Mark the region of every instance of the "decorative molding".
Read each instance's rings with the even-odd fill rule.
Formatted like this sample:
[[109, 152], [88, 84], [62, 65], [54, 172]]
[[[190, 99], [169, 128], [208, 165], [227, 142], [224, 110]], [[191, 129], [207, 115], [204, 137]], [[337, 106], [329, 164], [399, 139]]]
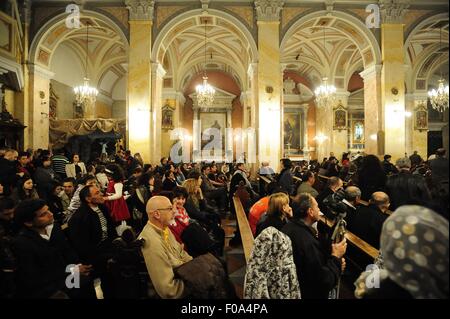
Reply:
[[129, 12], [129, 21], [153, 21], [154, 7], [155, 1], [151, 0], [125, 0], [125, 4]]
[[152, 74], [156, 76], [157, 77], [163, 78], [165, 76], [166, 72], [166, 71], [163, 67], [161, 63], [152, 63]]
[[375, 75], [380, 76], [381, 74], [382, 65], [373, 65], [371, 66], [359, 73], [359, 75], [364, 79], [366, 79], [370, 78]]
[[284, 4], [284, 0], [255, 0], [254, 3], [257, 15], [257, 20], [259, 21], [272, 22], [279, 21], [280, 19], [280, 11], [281, 11]]
[[334, 7], [334, 2], [336, 1], [332, 0], [326, 0], [325, 4], [327, 13], [327, 15], [331, 15], [332, 11], [333, 13]]
[[205, 12], [206, 14], [209, 7], [210, 0], [200, 0], [202, 9], [204, 10], [204, 14]]
[[184, 105], [186, 101], [186, 99], [183, 93], [172, 89], [163, 89], [162, 94], [162, 99], [174, 99], [178, 101], [180, 105]]
[[24, 79], [23, 70], [21, 65], [15, 62], [1, 56], [0, 57], [0, 74], [11, 72], [15, 74], [17, 79], [18, 87], [22, 90], [24, 86]]
[[35, 64], [31, 66], [30, 71], [33, 74], [49, 80], [53, 78], [55, 74], [56, 73], [52, 72], [48, 69]]
[[380, 12], [381, 16], [381, 20], [383, 24], [396, 24], [403, 23], [403, 19], [410, 6], [410, 0], [379, 0]]

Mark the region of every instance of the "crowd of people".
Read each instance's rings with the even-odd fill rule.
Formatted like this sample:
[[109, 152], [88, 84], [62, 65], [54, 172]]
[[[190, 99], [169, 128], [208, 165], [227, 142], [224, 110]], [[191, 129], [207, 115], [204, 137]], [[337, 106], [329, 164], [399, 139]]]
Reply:
[[[70, 154], [71, 161], [63, 150], [18, 151], [4, 148], [0, 155], [0, 298], [96, 298], [95, 283], [99, 278], [104, 298], [143, 297], [168, 298], [211, 297], [236, 298], [228, 277], [224, 256], [225, 234], [221, 224], [223, 219], [235, 217], [233, 196], [240, 197], [256, 242], [247, 269], [244, 291], [244, 298], [331, 298], [345, 265], [346, 240], [333, 241], [330, 232], [319, 222], [321, 214], [333, 221], [342, 213], [348, 229], [379, 250], [384, 258], [386, 274], [392, 272], [392, 258], [400, 258], [394, 243], [382, 239], [388, 236], [396, 238], [399, 224], [402, 240], [410, 240], [417, 265], [403, 267], [410, 277], [406, 284], [389, 276], [389, 289], [402, 291], [398, 296], [421, 297], [409, 290], [423, 287], [410, 284], [423, 270], [433, 281], [433, 288], [423, 296], [448, 297], [448, 239], [443, 233], [448, 227], [448, 161], [442, 148], [438, 150], [434, 158], [424, 161], [416, 152], [409, 157], [399, 158], [394, 165], [389, 154], [381, 162], [377, 156], [345, 153], [340, 161], [332, 154], [321, 163], [302, 161], [295, 165], [288, 159], [281, 159], [278, 175], [265, 161], [257, 173], [272, 181], [267, 184], [252, 179], [246, 163], [174, 163], [168, 158], [162, 158], [159, 165], [145, 164], [139, 155], [120, 149], [112, 161], [105, 162], [103, 157], [83, 164], [78, 154]], [[358, 282], [356, 297], [376, 297], [380, 293], [366, 289]], [[121, 266], [134, 271], [136, 281], [126, 280], [120, 276]], [[141, 281], [137, 276], [144, 270], [150, 289], [141, 289]], [[67, 286], [67, 276], [77, 277], [78, 290]], [[241, 243], [238, 228], [229, 245]], [[430, 240], [431, 236], [444, 239], [437, 246]], [[406, 211], [402, 221], [395, 219], [398, 211]], [[425, 233], [425, 238], [414, 238], [415, 230]], [[424, 240], [430, 242], [425, 253], [420, 245]], [[424, 210], [429, 218], [416, 217]], [[423, 264], [431, 262], [436, 266], [432, 269]]]
[[[277, 178], [263, 165], [259, 173], [273, 181], [267, 184], [266, 196], [258, 200], [249, 210], [249, 224], [255, 238], [255, 242], [247, 269], [244, 291], [245, 298], [296, 298], [300, 292], [301, 298], [310, 299], [336, 298], [340, 278], [346, 267], [345, 255], [347, 244], [346, 239], [335, 240], [333, 236], [339, 232], [339, 221], [344, 220], [345, 228], [378, 250], [380, 254], [377, 261], [383, 284], [375, 289], [366, 286], [366, 279], [371, 273], [365, 271], [357, 281], [355, 294], [356, 298], [449, 298], [448, 257], [448, 216], [449, 210], [448, 187], [448, 160], [443, 149], [438, 149], [435, 155], [425, 162], [416, 152], [409, 157], [405, 156], [392, 164], [390, 155], [385, 155], [382, 162], [377, 156], [360, 154], [352, 158], [345, 152], [340, 162], [332, 153], [322, 163], [301, 161], [296, 167], [287, 159], [281, 160], [282, 170]], [[334, 228], [329, 229], [324, 223], [317, 223], [322, 219], [334, 222]], [[285, 274], [282, 281], [278, 272]], [[422, 278], [426, 278], [430, 282], [424, 283]]]

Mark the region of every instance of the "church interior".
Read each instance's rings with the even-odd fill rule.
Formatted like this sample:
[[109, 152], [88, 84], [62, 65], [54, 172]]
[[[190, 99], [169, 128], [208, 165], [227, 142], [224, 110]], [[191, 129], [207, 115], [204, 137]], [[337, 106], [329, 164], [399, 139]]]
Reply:
[[0, 11], [0, 298], [112, 299], [449, 299], [448, 171], [449, 133], [449, 3], [445, 0], [77, 0], [1, 0]]

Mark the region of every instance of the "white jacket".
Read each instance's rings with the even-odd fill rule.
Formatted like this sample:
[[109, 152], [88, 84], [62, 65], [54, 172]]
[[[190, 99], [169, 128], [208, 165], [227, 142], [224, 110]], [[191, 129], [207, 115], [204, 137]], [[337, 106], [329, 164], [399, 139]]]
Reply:
[[[76, 178], [76, 174], [75, 165], [74, 163], [69, 163], [71, 164], [66, 164], [65, 169], [67, 177], [71, 177]], [[84, 163], [83, 162], [79, 162], [78, 165], [81, 169], [81, 175], [83, 176], [87, 174], [87, 171]]]

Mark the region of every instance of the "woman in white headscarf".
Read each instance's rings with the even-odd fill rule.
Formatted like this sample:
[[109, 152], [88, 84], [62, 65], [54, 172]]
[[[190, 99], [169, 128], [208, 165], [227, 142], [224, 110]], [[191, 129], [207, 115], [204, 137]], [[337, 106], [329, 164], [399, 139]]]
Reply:
[[426, 299], [443, 299], [449, 297], [449, 224], [447, 220], [428, 208], [412, 205], [406, 205], [398, 208], [384, 223], [380, 240], [380, 248], [383, 258], [383, 268], [364, 272], [355, 283], [356, 288], [355, 293], [356, 298], [381, 298], [386, 299], [403, 298]]

